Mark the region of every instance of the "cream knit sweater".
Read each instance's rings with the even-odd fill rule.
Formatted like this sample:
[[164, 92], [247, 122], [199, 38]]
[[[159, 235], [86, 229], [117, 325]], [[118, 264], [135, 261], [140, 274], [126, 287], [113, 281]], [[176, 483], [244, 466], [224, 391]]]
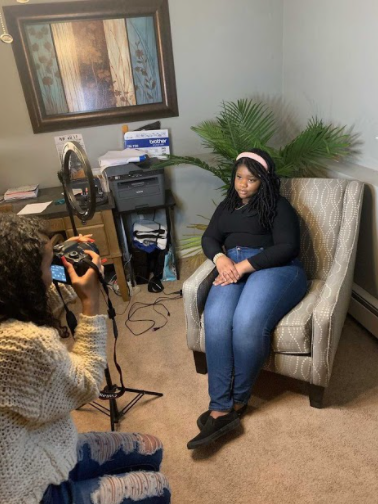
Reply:
[[[48, 484], [59, 484], [67, 479], [69, 471], [75, 466], [77, 458], [76, 454], [77, 432], [70, 416], [71, 411], [98, 397], [106, 362], [106, 317], [102, 315], [91, 317], [80, 315], [75, 335], [73, 350], [69, 352], [55, 329], [13, 320], [0, 321], [0, 504], [36, 504], [40, 502]], [[54, 310], [58, 309], [60, 299], [53, 292], [51, 298]]]

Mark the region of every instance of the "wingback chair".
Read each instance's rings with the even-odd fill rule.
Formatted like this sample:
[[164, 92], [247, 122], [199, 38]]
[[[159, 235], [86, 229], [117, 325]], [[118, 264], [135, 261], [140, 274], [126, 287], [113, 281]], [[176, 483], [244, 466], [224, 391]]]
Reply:
[[[306, 271], [308, 280], [308, 290], [304, 299], [281, 320], [272, 334], [270, 356], [264, 368], [282, 375], [295, 378], [309, 383], [309, 394], [311, 407], [321, 408], [325, 389], [328, 385], [339, 340], [347, 312], [351, 294], [363, 192], [363, 183], [356, 181], [336, 179], [300, 178], [296, 179], [283, 179], [281, 185], [281, 194], [289, 200], [299, 215], [301, 234], [301, 245], [300, 258]], [[207, 295], [217, 272], [212, 261], [206, 260], [183, 284], [183, 293], [188, 347], [193, 351], [197, 372], [205, 374], [207, 370], [205, 351], [204, 308]]]

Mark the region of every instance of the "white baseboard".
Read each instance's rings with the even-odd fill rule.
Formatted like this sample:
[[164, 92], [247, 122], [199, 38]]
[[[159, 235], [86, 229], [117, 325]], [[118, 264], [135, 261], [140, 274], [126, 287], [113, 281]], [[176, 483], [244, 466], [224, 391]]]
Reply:
[[352, 296], [348, 312], [362, 325], [378, 339], [378, 313], [377, 300], [371, 296], [358, 286], [354, 285], [353, 287]]

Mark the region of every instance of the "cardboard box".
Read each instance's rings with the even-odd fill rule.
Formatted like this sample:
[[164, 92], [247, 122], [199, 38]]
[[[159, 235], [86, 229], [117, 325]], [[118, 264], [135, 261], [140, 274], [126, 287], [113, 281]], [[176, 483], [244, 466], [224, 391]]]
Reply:
[[147, 153], [151, 157], [157, 157], [164, 160], [170, 153], [169, 137], [167, 129], [161, 129], [158, 130], [131, 131], [124, 134], [124, 147], [127, 148], [139, 149]]

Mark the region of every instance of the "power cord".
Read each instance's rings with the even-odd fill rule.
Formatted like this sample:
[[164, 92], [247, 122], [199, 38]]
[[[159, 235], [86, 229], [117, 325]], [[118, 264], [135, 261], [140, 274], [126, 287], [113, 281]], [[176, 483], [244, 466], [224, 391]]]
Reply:
[[[170, 313], [164, 302], [180, 299], [182, 298], [182, 289], [171, 292], [165, 292], [163, 288], [157, 292], [161, 292], [164, 294], [156, 298], [154, 302], [150, 303], [134, 302], [130, 307], [125, 324], [125, 325], [134, 336], [139, 336], [151, 330], [155, 331], [155, 332], [162, 328], [167, 324]], [[163, 325], [157, 325], [156, 320], [152, 319], [135, 318], [136, 313], [141, 310], [148, 308], [152, 308], [154, 312], [164, 319]], [[148, 322], [149, 326], [144, 330], [136, 333], [129, 324], [137, 322]], [[150, 283], [152, 279], [147, 279], [143, 277], [139, 277], [145, 280]], [[154, 292], [154, 291], [148, 288], [149, 292]], [[163, 309], [165, 313], [162, 313]]]

